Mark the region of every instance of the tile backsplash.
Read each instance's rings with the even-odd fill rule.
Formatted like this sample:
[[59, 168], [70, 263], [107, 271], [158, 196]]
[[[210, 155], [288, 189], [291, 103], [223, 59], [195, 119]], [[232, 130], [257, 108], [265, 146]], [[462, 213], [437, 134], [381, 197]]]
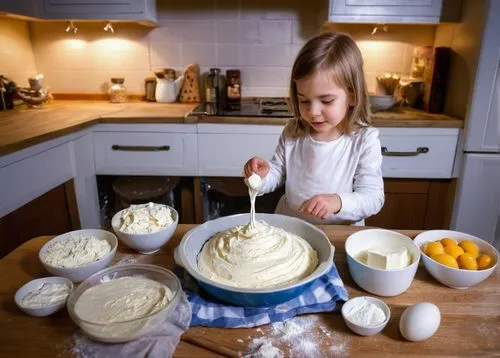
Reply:
[[358, 43], [363, 53], [367, 81], [370, 91], [375, 91], [376, 85], [375, 76], [383, 72], [397, 72], [407, 76], [410, 70], [412, 52], [415, 45], [433, 45], [435, 28], [431, 26], [389, 26], [388, 32], [371, 35], [372, 25], [322, 25], [325, 1], [319, 0], [171, 0], [165, 1], [157, 0], [159, 27], [149, 28], [136, 24], [116, 23], [114, 35], [103, 31], [104, 23], [75, 23], [79, 30], [76, 35], [65, 33], [66, 24], [62, 22], [33, 22], [29, 24], [31, 44], [25, 39], [28, 25], [21, 21], [0, 19], [0, 30], [6, 26], [16, 33], [16, 40], [33, 51], [28, 55], [17, 52], [16, 57], [23, 58], [24, 65], [4, 72], [12, 75], [28, 77], [38, 71], [45, 75], [46, 83], [53, 92], [80, 93], [95, 93], [104, 92], [111, 77], [125, 77], [125, 83], [130, 93], [144, 93], [144, 78], [152, 76], [155, 69], [173, 67], [180, 73], [188, 63], [198, 63], [204, 73], [211, 67], [221, 67], [224, 73], [227, 68], [239, 68], [242, 72], [243, 96], [286, 96], [291, 66], [296, 54], [307, 39], [323, 30], [337, 30], [351, 33]]

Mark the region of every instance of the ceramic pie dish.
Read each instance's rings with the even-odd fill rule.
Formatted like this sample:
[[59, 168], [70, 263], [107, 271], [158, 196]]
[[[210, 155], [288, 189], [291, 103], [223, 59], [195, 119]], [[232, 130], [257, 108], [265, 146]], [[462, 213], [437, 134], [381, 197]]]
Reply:
[[243, 225], [249, 222], [249, 214], [239, 214], [219, 218], [205, 223], [196, 227], [184, 235], [183, 239], [175, 251], [175, 262], [182, 267], [198, 282], [199, 286], [218, 299], [237, 306], [252, 306], [257, 307], [277, 304], [285, 302], [300, 295], [315, 280], [329, 271], [333, 263], [334, 249], [325, 233], [316, 227], [298, 218], [274, 214], [257, 214], [255, 219], [264, 221], [269, 224], [283, 229], [299, 236], [306, 240], [318, 254], [318, 266], [309, 276], [295, 283], [272, 289], [258, 289], [240, 288], [218, 283], [207, 278], [200, 273], [197, 262], [198, 255], [204, 244], [215, 234], [238, 225]]

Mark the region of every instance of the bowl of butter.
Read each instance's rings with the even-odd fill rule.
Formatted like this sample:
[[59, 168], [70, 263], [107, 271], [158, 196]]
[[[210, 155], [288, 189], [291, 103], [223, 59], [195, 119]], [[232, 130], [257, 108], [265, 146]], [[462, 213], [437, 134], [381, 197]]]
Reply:
[[366, 291], [381, 296], [396, 296], [406, 291], [410, 286], [417, 270], [420, 257], [420, 250], [410, 237], [394, 231], [383, 229], [365, 229], [357, 232], [349, 236], [345, 244], [348, 267], [351, 275], [356, 284]]

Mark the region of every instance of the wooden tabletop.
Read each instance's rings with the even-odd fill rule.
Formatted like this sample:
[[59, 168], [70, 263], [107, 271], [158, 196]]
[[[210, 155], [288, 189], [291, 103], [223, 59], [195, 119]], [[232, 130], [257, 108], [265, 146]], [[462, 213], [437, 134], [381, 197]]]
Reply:
[[[25, 106], [12, 110], [0, 112], [0, 156], [64, 135], [72, 133], [98, 123], [190, 123], [254, 124], [263, 125], [285, 125], [288, 118], [250, 117], [188, 116], [195, 108], [197, 104], [137, 102], [115, 104], [104, 101], [76, 100], [58, 100], [50, 103], [41, 108], [29, 108]], [[373, 122], [376, 127], [400, 127], [463, 128], [463, 120], [443, 115], [437, 115], [405, 108], [400, 108], [389, 111], [373, 113]]]
[[[226, 329], [195, 327], [189, 329], [185, 336], [203, 339], [242, 353], [247, 353], [259, 338], [266, 337], [287, 356], [315, 357], [324, 356], [377, 356], [482, 356], [487, 357], [500, 356], [500, 274], [498, 268], [486, 281], [466, 290], [451, 289], [440, 284], [427, 274], [425, 268], [421, 265], [410, 288], [400, 296], [382, 299], [390, 306], [392, 316], [388, 326], [379, 334], [369, 337], [357, 336], [348, 329], [339, 313], [310, 314], [297, 317], [291, 320], [305, 329], [298, 340], [291, 340], [271, 325], [250, 329]], [[75, 354], [72, 336], [78, 329], [65, 310], [44, 318], [30, 317], [18, 309], [14, 301], [14, 294], [19, 287], [30, 280], [49, 275], [38, 260], [38, 251], [51, 237], [38, 237], [27, 242], [0, 260], [0, 357], [67, 357]], [[432, 302], [439, 307], [442, 317], [440, 327], [434, 336], [424, 342], [407, 342], [400, 336], [398, 325], [402, 311], [408, 306], [422, 301]], [[350, 296], [370, 295], [354, 284], [349, 275], [345, 259], [344, 243], [349, 234], [362, 228], [343, 226], [320, 226], [331, 240], [336, 249], [334, 260]], [[140, 255], [120, 244], [115, 261], [120, 261], [130, 255], [139, 263], [152, 263], [169, 268], [173, 267], [173, 251], [182, 237], [194, 225], [179, 225], [173, 239], [158, 252], [152, 255]], [[215, 357], [220, 355], [181, 340], [175, 352], [175, 357]], [[413, 238], [418, 231], [400, 231]]]

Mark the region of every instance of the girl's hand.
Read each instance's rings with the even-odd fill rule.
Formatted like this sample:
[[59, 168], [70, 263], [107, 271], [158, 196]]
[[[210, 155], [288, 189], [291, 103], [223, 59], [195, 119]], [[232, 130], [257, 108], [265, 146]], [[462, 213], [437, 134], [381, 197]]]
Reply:
[[329, 214], [335, 214], [340, 211], [342, 204], [339, 194], [319, 194], [321, 195], [316, 195], [309, 199], [303, 202], [299, 209], [299, 211], [305, 214], [326, 219]]
[[250, 159], [249, 159], [245, 165], [244, 168], [244, 174], [247, 179], [249, 177], [254, 173], [258, 174], [261, 178], [265, 178], [267, 175], [270, 169], [270, 167], [269, 163], [265, 160], [259, 157], [254, 157]]

